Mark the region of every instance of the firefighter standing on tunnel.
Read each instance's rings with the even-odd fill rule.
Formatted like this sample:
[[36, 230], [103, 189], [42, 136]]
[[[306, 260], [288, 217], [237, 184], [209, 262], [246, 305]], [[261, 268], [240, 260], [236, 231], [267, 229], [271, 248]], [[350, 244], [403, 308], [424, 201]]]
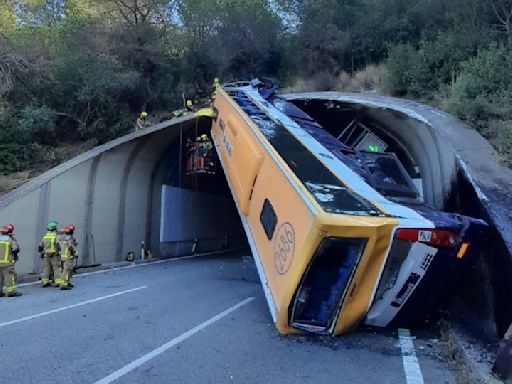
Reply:
[[58, 287], [62, 282], [60, 275], [61, 275], [61, 262], [59, 254], [59, 244], [57, 230], [57, 223], [53, 221], [47, 225], [47, 232], [39, 244], [39, 251], [43, 260], [43, 267], [41, 279], [41, 286], [46, 287], [50, 286], [49, 277], [53, 268], [53, 284]]
[[65, 227], [62, 231], [62, 235], [59, 236], [59, 243], [62, 266], [61, 284], [60, 287], [61, 290], [68, 290], [74, 287], [71, 283], [71, 278], [73, 274], [74, 259], [78, 256], [76, 250], [76, 241], [73, 235], [74, 234], [75, 226], [71, 224]]
[[[15, 264], [18, 259], [19, 247], [17, 242], [13, 235], [14, 231], [14, 226], [10, 224], [1, 227], [0, 232], [0, 296], [5, 296], [5, 294], [9, 297], [21, 296], [22, 293], [16, 291], [16, 283]], [[6, 293], [3, 292], [4, 283], [6, 288]]]
[[141, 112], [139, 119], [137, 117], [135, 129], [136, 131], [141, 130], [151, 125], [151, 124], [148, 120], [148, 115], [146, 111]]

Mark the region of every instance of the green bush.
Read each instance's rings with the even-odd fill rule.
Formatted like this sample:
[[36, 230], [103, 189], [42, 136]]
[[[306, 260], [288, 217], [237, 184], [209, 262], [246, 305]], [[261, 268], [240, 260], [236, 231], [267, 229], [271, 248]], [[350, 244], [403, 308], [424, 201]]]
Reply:
[[19, 160], [17, 155], [20, 148], [12, 145], [0, 145], [0, 173], [5, 174], [18, 171], [22, 169], [22, 166]]
[[29, 105], [24, 108], [21, 113], [18, 125], [17, 134], [20, 135], [19, 141], [24, 142], [35, 141], [44, 144], [50, 144], [54, 143], [55, 139], [56, 116], [55, 111], [45, 105], [39, 106]]
[[463, 62], [475, 54], [474, 42], [453, 33], [441, 33], [433, 40], [421, 40], [417, 48], [409, 44], [401, 44], [393, 46], [389, 49], [388, 58], [386, 65], [389, 75], [385, 85], [386, 91], [396, 96], [410, 96], [418, 98], [430, 98], [444, 85], [452, 83]]
[[438, 84], [438, 80], [434, 71], [432, 71], [432, 49], [431, 45], [425, 44], [418, 50], [409, 44], [400, 44], [390, 48], [386, 67], [388, 72], [385, 84], [385, 90], [395, 96], [402, 96], [409, 95], [413, 97], [427, 97], [431, 94], [432, 90], [437, 88]]
[[512, 53], [508, 47], [491, 44], [488, 49], [480, 50], [476, 56], [463, 64], [462, 69], [454, 85], [452, 94], [447, 103], [448, 111], [467, 121], [492, 142], [505, 161], [512, 165], [512, 111], [511, 107], [512, 103]]
[[488, 49], [480, 50], [476, 56], [462, 65], [462, 70], [454, 85], [452, 94], [448, 104], [448, 110], [463, 119], [480, 127], [485, 126], [485, 122], [492, 118], [498, 118], [505, 119], [512, 118], [512, 112], [509, 107], [512, 100], [512, 53], [508, 48], [492, 44]]
[[35, 143], [23, 145], [19, 144], [10, 143], [8, 144], [0, 144], [0, 173], [5, 174], [15, 172], [22, 171], [31, 167], [39, 167], [42, 165], [56, 166], [63, 160], [55, 154], [51, 147], [43, 146]]

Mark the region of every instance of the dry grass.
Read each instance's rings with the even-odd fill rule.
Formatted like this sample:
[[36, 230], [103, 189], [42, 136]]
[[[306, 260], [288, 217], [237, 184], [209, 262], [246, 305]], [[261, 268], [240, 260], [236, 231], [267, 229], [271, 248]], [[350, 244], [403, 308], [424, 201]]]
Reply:
[[31, 172], [27, 171], [22, 172], [17, 172], [6, 175], [0, 175], [0, 196], [18, 187], [27, 181], [32, 177]]
[[326, 72], [320, 72], [313, 75], [308, 78], [298, 78], [293, 85], [283, 90], [285, 92], [304, 92], [327, 91], [354, 92], [374, 92], [381, 93], [382, 88], [387, 74], [385, 67], [382, 65], [371, 65], [362, 70], [358, 71], [353, 74], [342, 72], [337, 76]]
[[340, 74], [337, 79], [335, 90], [346, 92], [376, 92], [380, 93], [387, 73], [385, 67], [382, 65], [378, 66], [374, 65], [370, 65], [363, 70], [358, 71], [351, 75], [345, 72]]
[[73, 143], [64, 143], [59, 146], [52, 149], [46, 161], [42, 161], [32, 165], [29, 169], [21, 172], [16, 172], [4, 175], [0, 175], [0, 196], [20, 186], [31, 179], [59, 164], [72, 158], [94, 147], [96, 143], [93, 139], [85, 142]]
[[336, 82], [336, 77], [330, 73], [326, 72], [319, 72], [307, 78], [298, 78], [292, 86], [283, 89], [283, 92], [307, 92], [326, 91], [333, 90]]

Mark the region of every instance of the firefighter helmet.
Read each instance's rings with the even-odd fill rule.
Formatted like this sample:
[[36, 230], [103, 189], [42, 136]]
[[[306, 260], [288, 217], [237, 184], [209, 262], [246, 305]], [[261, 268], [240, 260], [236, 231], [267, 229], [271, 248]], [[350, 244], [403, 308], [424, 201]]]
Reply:
[[71, 224], [67, 226], [63, 229], [63, 233], [68, 234], [73, 234], [74, 230], [75, 230], [75, 226], [72, 224]]
[[0, 234], [5, 235], [11, 234], [10, 233], [10, 229], [8, 225], [3, 225], [0, 229]]
[[57, 227], [58, 223], [56, 221], [52, 221], [48, 224], [47, 229], [47, 230], [52, 231], [57, 229]]
[[141, 111], [140, 117], [142, 118], [146, 118], [148, 116], [147, 112], [143, 111], [142, 113]]

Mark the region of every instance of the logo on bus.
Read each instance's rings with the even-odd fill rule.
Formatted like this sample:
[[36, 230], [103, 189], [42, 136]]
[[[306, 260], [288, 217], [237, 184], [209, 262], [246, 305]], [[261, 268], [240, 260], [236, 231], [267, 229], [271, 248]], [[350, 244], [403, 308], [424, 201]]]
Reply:
[[279, 274], [283, 275], [287, 273], [291, 265], [293, 258], [295, 250], [295, 234], [293, 226], [289, 223], [285, 221], [279, 228], [275, 237], [274, 244], [274, 263], [275, 267]]

